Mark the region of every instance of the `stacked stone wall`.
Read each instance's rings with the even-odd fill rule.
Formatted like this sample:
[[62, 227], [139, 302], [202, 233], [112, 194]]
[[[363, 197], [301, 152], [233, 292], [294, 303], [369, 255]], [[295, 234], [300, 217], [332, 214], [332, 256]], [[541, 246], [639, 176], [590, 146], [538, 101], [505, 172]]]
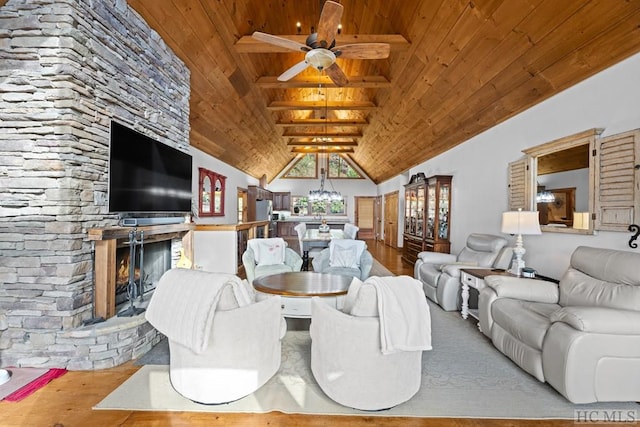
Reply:
[[141, 322], [122, 326], [119, 330], [82, 326], [93, 314], [93, 248], [87, 237], [87, 229], [117, 224], [117, 215], [109, 214], [107, 202], [109, 129], [111, 120], [116, 120], [168, 145], [186, 152], [189, 148], [189, 70], [124, 0], [9, 0], [0, 11], [0, 366], [45, 366], [75, 369], [94, 369], [118, 365], [150, 346], [149, 342], [157, 340], [155, 331]]

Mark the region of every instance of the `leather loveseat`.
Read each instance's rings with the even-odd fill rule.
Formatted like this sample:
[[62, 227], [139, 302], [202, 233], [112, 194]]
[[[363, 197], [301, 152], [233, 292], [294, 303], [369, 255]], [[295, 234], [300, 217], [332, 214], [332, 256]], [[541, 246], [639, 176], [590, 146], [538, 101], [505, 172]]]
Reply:
[[541, 381], [545, 381], [573, 403], [590, 403], [600, 401], [640, 401], [640, 253], [585, 247], [578, 247], [571, 256], [570, 265], [558, 284], [548, 281], [502, 276], [489, 276], [485, 278], [486, 287], [480, 292], [479, 301], [480, 328], [491, 339], [495, 347], [523, 369]]
[[508, 268], [513, 254], [512, 248], [506, 246], [508, 242], [504, 237], [475, 233], [468, 236], [466, 245], [458, 255], [432, 252], [420, 252], [414, 267], [414, 277], [422, 282], [425, 295], [431, 300], [437, 303], [446, 311], [459, 310], [461, 305], [461, 293], [460, 270], [464, 268], [499, 268], [504, 269]]

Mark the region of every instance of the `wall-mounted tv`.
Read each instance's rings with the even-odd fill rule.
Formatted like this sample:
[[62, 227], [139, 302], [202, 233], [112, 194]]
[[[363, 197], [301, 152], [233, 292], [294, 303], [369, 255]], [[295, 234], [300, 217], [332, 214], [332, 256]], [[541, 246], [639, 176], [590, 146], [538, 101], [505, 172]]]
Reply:
[[191, 211], [192, 175], [192, 156], [153, 139], [112, 120], [110, 132], [108, 204], [110, 213], [186, 213]]

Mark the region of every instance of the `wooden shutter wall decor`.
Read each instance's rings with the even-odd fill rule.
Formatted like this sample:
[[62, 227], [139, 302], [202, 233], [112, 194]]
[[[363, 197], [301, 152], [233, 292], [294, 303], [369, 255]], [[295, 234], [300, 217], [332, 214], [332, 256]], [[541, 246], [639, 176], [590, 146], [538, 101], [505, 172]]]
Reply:
[[595, 186], [595, 229], [600, 230], [627, 232], [630, 224], [639, 224], [640, 217], [640, 129], [634, 130], [598, 139], [596, 143], [595, 158], [596, 173]]
[[524, 210], [529, 210], [528, 195], [529, 181], [528, 176], [529, 162], [528, 157], [520, 160], [509, 163], [508, 170], [508, 202], [509, 210], [515, 211], [521, 208]]

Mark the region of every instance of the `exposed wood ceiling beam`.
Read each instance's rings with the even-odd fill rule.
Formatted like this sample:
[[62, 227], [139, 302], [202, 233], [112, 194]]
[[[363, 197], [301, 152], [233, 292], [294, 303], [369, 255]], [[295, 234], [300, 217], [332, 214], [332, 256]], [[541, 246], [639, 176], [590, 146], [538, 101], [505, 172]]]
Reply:
[[[407, 50], [410, 45], [406, 38], [399, 34], [371, 34], [349, 35], [342, 34], [336, 36], [336, 46], [351, 44], [374, 43], [389, 43], [392, 52], [402, 52]], [[282, 47], [262, 42], [250, 36], [243, 36], [236, 42], [235, 47], [236, 51], [240, 53], [291, 53], [296, 51]], [[295, 41], [305, 45], [307, 35], [278, 35], [280, 37]]]
[[[324, 88], [340, 88], [326, 76], [322, 76], [318, 78], [299, 78], [286, 81], [278, 81], [276, 76], [261, 76], [256, 82], [257, 86], [264, 89], [279, 89], [302, 88], [314, 88], [320, 85]], [[348, 76], [349, 83], [341, 87], [346, 88], [373, 88], [375, 89], [391, 87], [391, 83], [385, 76]]]
[[325, 132], [319, 131], [321, 132], [285, 132], [282, 137], [301, 138], [313, 138], [317, 137], [330, 138], [358, 138], [362, 137], [362, 132], [333, 132], [329, 131]]
[[291, 150], [292, 153], [351, 153], [355, 153], [353, 148], [338, 146], [324, 146], [322, 147], [292, 147]]
[[377, 107], [373, 102], [367, 101], [334, 101], [326, 103], [322, 101], [272, 101], [267, 108], [272, 111], [299, 110], [324, 110], [325, 108], [329, 110], [373, 110]]
[[322, 126], [326, 125], [330, 126], [351, 127], [357, 127], [366, 126], [369, 122], [365, 119], [349, 119], [345, 120], [339, 119], [312, 119], [284, 120], [276, 122], [276, 126], [285, 128], [290, 127], [305, 127]]
[[327, 142], [300, 141], [290, 140], [287, 144], [288, 146], [293, 147], [305, 146], [312, 147], [326, 147], [327, 145], [334, 146], [343, 146], [354, 147], [358, 145], [358, 142], [354, 140], [334, 140]]

